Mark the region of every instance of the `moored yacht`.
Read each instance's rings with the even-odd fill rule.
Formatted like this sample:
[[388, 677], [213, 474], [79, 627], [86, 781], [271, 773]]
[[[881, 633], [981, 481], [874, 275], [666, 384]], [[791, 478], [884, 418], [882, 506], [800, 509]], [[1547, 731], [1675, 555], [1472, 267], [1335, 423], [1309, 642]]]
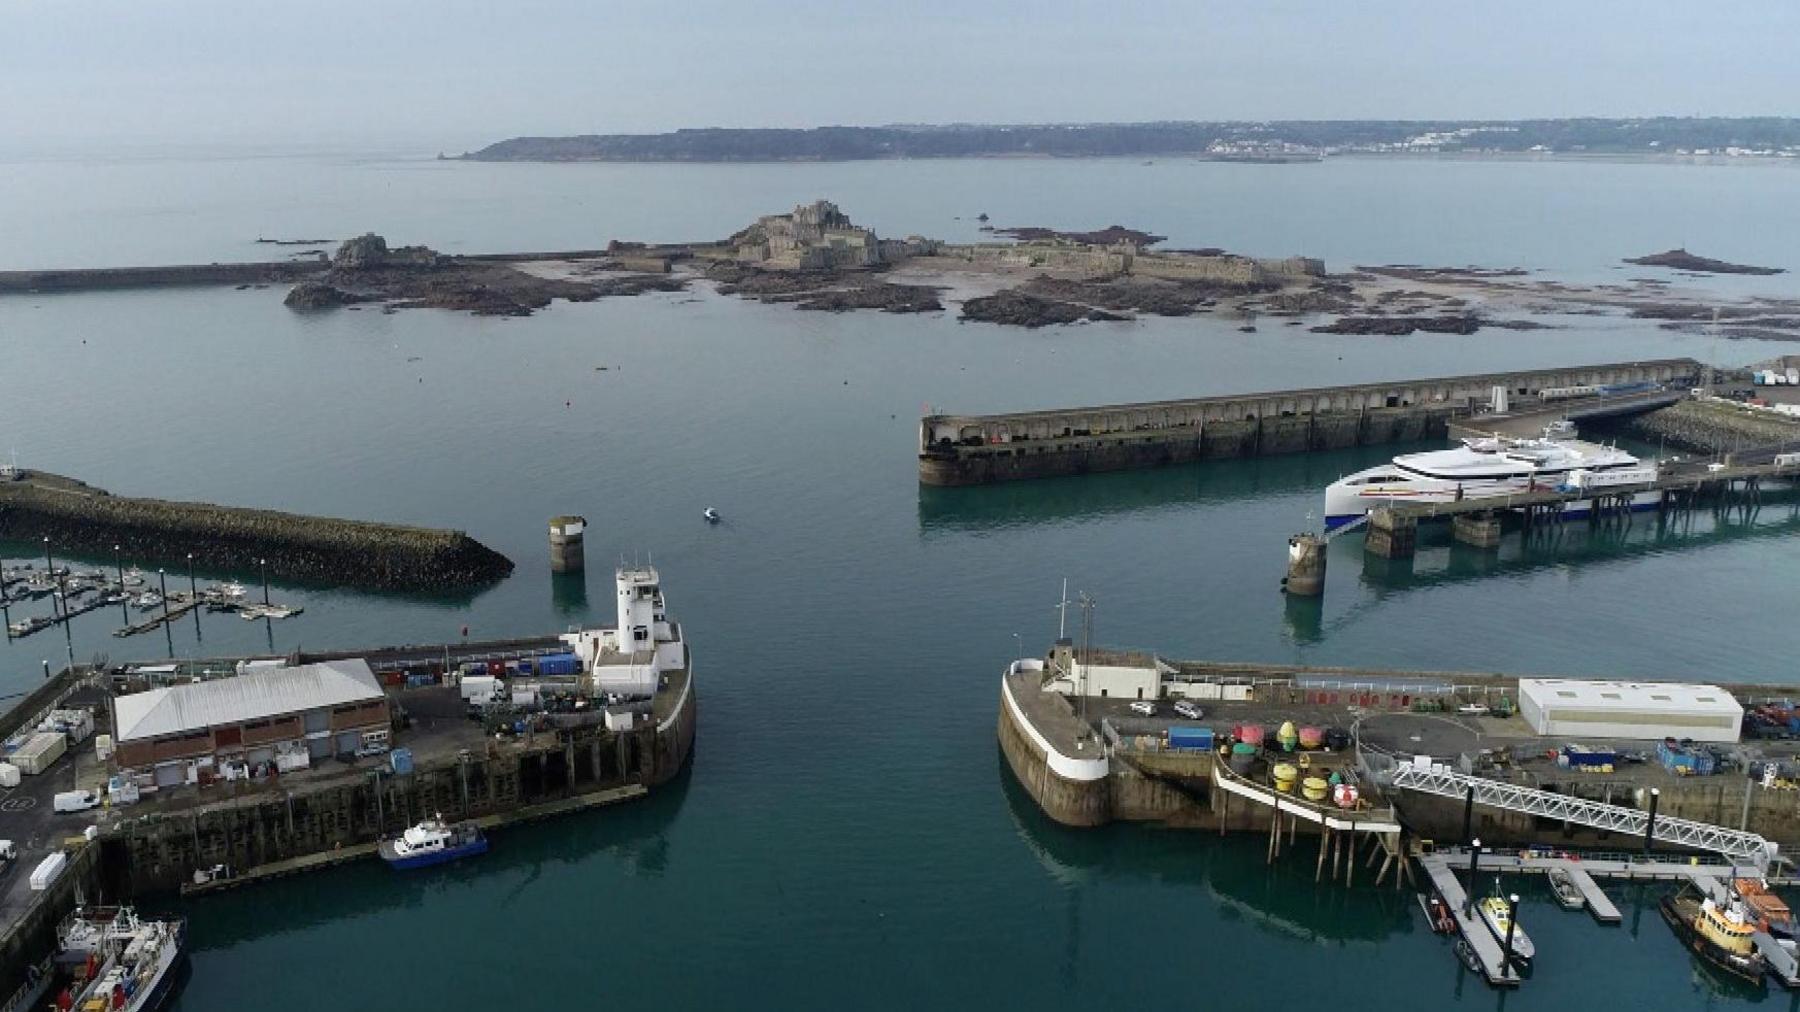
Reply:
[[[1324, 525], [1328, 531], [1355, 521], [1380, 506], [1397, 503], [1447, 503], [1549, 489], [1602, 489], [1654, 482], [1657, 468], [1618, 448], [1576, 439], [1573, 428], [1565, 423], [1548, 427], [1543, 437], [1534, 439], [1468, 438], [1455, 448], [1398, 455], [1388, 464], [1371, 467], [1339, 479], [1326, 488]], [[1656, 492], [1635, 492], [1632, 508], [1653, 508], [1660, 499]], [[1584, 516], [1593, 508], [1591, 499], [1569, 503], [1564, 516]]]

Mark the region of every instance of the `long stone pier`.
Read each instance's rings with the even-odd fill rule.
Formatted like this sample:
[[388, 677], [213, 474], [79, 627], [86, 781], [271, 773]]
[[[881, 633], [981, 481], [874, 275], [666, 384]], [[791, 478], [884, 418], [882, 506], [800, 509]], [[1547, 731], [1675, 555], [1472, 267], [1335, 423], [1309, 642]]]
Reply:
[[1547, 390], [1645, 382], [1685, 387], [1702, 372], [1700, 362], [1683, 358], [1384, 382], [1165, 401], [985, 415], [927, 415], [920, 421], [919, 480], [926, 485], [963, 485], [1327, 449], [1445, 437], [1451, 420], [1492, 409], [1497, 388], [1511, 401], [1539, 401]]

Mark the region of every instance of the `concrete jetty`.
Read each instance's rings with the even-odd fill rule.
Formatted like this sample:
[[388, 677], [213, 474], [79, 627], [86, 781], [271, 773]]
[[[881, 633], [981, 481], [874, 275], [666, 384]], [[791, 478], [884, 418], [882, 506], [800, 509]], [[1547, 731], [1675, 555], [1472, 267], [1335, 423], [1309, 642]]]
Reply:
[[1493, 409], [1496, 399], [1541, 399], [1545, 391], [1639, 383], [1688, 387], [1703, 369], [1695, 359], [1665, 359], [1240, 394], [1167, 401], [981, 415], [929, 414], [920, 421], [918, 456], [920, 482], [927, 485], [962, 485], [1326, 449], [1445, 437], [1453, 420]]

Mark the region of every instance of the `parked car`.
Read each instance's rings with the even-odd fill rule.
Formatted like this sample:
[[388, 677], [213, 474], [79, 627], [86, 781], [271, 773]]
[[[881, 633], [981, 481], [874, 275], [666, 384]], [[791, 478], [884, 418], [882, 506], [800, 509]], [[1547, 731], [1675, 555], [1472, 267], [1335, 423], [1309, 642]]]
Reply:
[[1154, 703], [1140, 700], [1129, 703], [1129, 709], [1133, 712], [1146, 717], [1155, 715], [1157, 711]]
[[1465, 716], [1486, 716], [1490, 714], [1490, 709], [1485, 703], [1473, 702], [1458, 707], [1458, 713]]
[[1173, 709], [1176, 714], [1190, 720], [1197, 720], [1203, 718], [1204, 712], [1200, 706], [1185, 700], [1174, 703]]

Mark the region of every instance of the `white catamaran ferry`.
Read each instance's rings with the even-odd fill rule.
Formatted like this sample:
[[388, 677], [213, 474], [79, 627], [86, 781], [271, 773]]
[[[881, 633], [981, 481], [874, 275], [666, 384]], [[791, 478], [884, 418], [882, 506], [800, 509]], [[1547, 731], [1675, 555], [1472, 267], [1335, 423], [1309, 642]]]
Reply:
[[[1391, 503], [1443, 503], [1547, 489], [1605, 489], [1653, 482], [1658, 474], [1655, 463], [1645, 463], [1622, 449], [1576, 439], [1573, 426], [1565, 422], [1549, 426], [1542, 438], [1521, 440], [1498, 438], [1467, 439], [1456, 448], [1395, 456], [1390, 463], [1359, 471], [1330, 484], [1325, 493], [1325, 526], [1328, 531], [1355, 521], [1377, 507]], [[1653, 491], [1633, 494], [1632, 509], [1655, 508], [1660, 494]], [[1583, 517], [1591, 511], [1592, 499], [1569, 502], [1564, 517]]]

